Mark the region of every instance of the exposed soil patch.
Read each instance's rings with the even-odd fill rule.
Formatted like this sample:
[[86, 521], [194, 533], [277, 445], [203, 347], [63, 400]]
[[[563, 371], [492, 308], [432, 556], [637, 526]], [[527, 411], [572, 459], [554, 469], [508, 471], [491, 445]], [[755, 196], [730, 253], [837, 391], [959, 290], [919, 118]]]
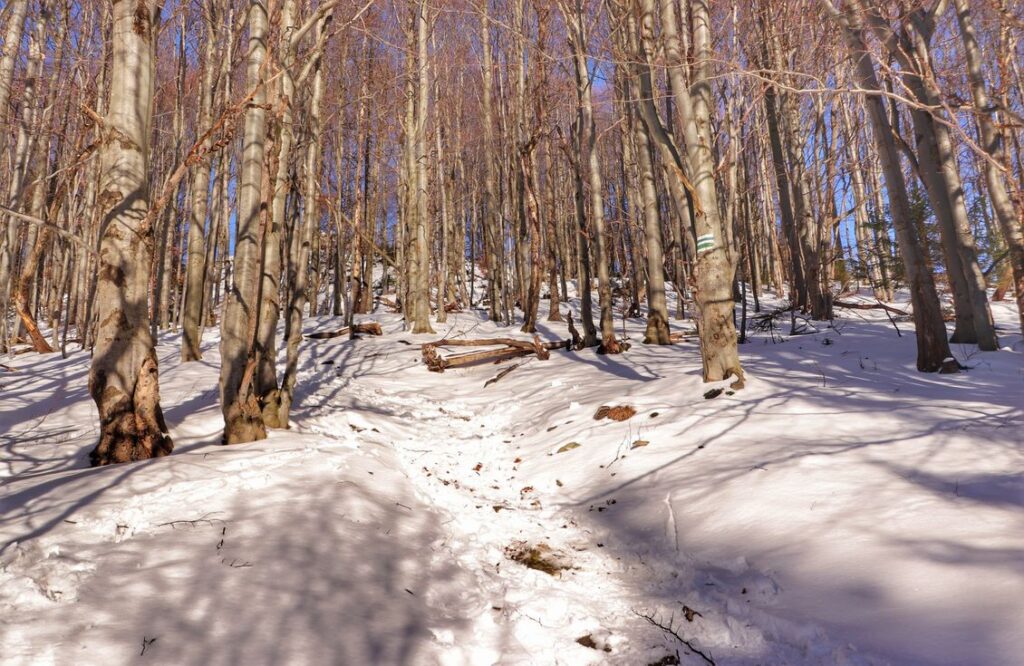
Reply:
[[549, 575], [554, 576], [565, 570], [573, 568], [564, 556], [554, 551], [545, 544], [530, 545], [524, 542], [516, 542], [504, 549], [506, 556], [515, 561], [529, 568], [541, 571]]

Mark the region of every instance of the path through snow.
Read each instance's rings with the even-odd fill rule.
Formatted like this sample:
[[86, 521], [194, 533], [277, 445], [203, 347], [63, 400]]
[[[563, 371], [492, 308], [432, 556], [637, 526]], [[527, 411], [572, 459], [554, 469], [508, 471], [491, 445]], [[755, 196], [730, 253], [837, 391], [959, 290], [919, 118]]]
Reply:
[[[253, 445], [220, 448], [216, 340], [207, 337], [205, 362], [179, 366], [176, 340], [169, 336], [160, 345], [163, 398], [177, 451], [168, 459], [94, 470], [83, 467], [95, 434], [95, 415], [84, 386], [89, 356], [19, 356], [0, 378], [0, 655], [14, 664], [231, 663], [648, 664], [679, 652], [683, 665], [705, 662], [637, 613], [656, 615], [720, 664], [1015, 664], [1024, 650], [1024, 454], [1021, 439], [1024, 376], [1019, 336], [1004, 335], [1005, 351], [972, 356], [972, 371], [953, 377], [921, 376], [910, 367], [912, 339], [897, 337], [886, 319], [858, 318], [777, 344], [758, 337], [742, 351], [750, 377], [746, 390], [705, 400], [695, 345], [635, 346], [623, 357], [554, 353], [549, 361], [530, 360], [491, 387], [494, 365], [430, 374], [419, 362], [419, 343], [431, 338], [404, 334], [394, 316], [378, 315], [388, 333], [383, 337], [306, 343], [294, 427]], [[438, 330], [438, 335], [515, 335], [467, 312]], [[565, 569], [550, 576], [508, 557], [513, 549], [534, 549]], [[599, 405], [629, 404], [638, 412], [623, 423], [592, 418]], [[543, 338], [564, 338], [564, 325], [544, 323]], [[1000, 321], [1013, 322], [1009, 308], [998, 307]], [[636, 340], [642, 324], [630, 321], [627, 331]]]

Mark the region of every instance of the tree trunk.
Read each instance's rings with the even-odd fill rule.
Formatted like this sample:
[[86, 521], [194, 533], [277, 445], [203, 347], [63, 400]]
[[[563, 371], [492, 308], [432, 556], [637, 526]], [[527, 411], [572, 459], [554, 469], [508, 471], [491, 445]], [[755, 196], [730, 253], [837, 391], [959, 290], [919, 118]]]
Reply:
[[[644, 122], [633, 122], [633, 138], [635, 149], [640, 196], [644, 226], [644, 235], [647, 259], [647, 288], [648, 316], [644, 340], [645, 344], [671, 344], [665, 282], [664, 255], [662, 245], [662, 229], [658, 203], [658, 196], [651, 153], [652, 148], [648, 129]], [[630, 99], [637, 100], [641, 95], [635, 76], [630, 75], [628, 89]], [[635, 35], [630, 34], [626, 39], [635, 45]], [[635, 47], [628, 50], [639, 62]]]
[[149, 325], [148, 301], [153, 229], [142, 224], [148, 219], [148, 150], [152, 117], [155, 70], [154, 55], [159, 16], [156, 0], [114, 3], [110, 107], [102, 128], [101, 181], [98, 203], [104, 212], [99, 248], [99, 278], [97, 284], [98, 331], [88, 387], [100, 413], [101, 439], [89, 456], [94, 465], [133, 461], [170, 454], [172, 446], [159, 402], [158, 365]]
[[[11, 0], [7, 3], [8, 15], [4, 40], [3, 54], [0, 58], [0, 121], [6, 121], [13, 77], [18, 55], [22, 41], [22, 37], [28, 6], [28, 0]], [[6, 148], [6, 141], [0, 141], [0, 148]], [[6, 131], [1, 136], [6, 139]]]
[[[36, 125], [44, 51], [48, 11], [44, 4], [34, 28], [31, 32], [20, 115], [17, 119], [17, 137], [11, 161], [13, 168], [9, 176], [7, 206], [15, 210], [24, 209], [30, 182], [29, 173], [32, 169], [32, 159], [37, 141]], [[4, 237], [0, 237], [0, 350], [6, 350], [10, 338], [14, 337], [15, 330], [9, 330], [9, 299], [17, 269], [16, 262], [19, 255], [18, 240], [20, 225], [13, 217], [0, 216], [4, 223]], [[14, 6], [8, 33], [16, 31], [20, 36], [21, 29], [13, 24], [24, 21], [24, 16], [18, 17], [19, 6]], [[6, 55], [0, 65], [7, 68], [7, 55], [17, 56], [19, 44], [5, 43], [5, 48], [14, 52]], [[7, 129], [0, 133], [0, 149], [6, 148]], [[4, 121], [5, 105], [0, 110], [0, 122]], [[35, 235], [34, 227], [29, 233], [30, 239]], [[0, 76], [8, 73], [0, 71]], [[45, 186], [40, 182], [37, 187]], [[6, 86], [10, 85], [9, 77]]]
[[[183, 317], [181, 359], [183, 363], [202, 359], [201, 346], [205, 292], [206, 254], [206, 222], [209, 197], [210, 161], [208, 157], [201, 160], [196, 168], [192, 189], [192, 201], [188, 237], [188, 252]], [[207, 15], [204, 20], [206, 27], [206, 42], [204, 51], [203, 78], [200, 100], [198, 131], [203, 132], [213, 124], [213, 100], [215, 80], [216, 34], [214, 23], [216, 15], [216, 1], [206, 0]]]
[[411, 204], [414, 225], [411, 230], [413, 255], [410, 259], [410, 303], [408, 309], [414, 334], [434, 333], [430, 320], [430, 222], [429, 217], [427, 120], [429, 111], [428, 25], [426, 0], [419, 0], [415, 9], [416, 14], [414, 27], [416, 54], [415, 116], [409, 139], [414, 143], [414, 159], [411, 169], [409, 185], [412, 191]]
[[[734, 319], [733, 282], [737, 258], [737, 253], [722, 220], [714, 177], [715, 168], [710, 133], [710, 81], [708, 74], [710, 43], [709, 10], [705, 0], [695, 0], [689, 7], [693, 31], [694, 64], [692, 68], [694, 85], [677, 93], [676, 100], [682, 121], [687, 153], [685, 161], [659, 121], [650, 101], [649, 84], [644, 85], [641, 96], [646, 99], [644, 119], [675, 173], [673, 198], [679, 207], [684, 202], [691, 213], [694, 227], [696, 259], [693, 268], [704, 381], [718, 381], [736, 376], [735, 388], [743, 387], [743, 374], [739, 360]], [[674, 3], [670, 0], [662, 0], [661, 11], [663, 35], [670, 69], [682, 69], [682, 46], [679, 38]], [[654, 30], [656, 11], [654, 0], [638, 0], [640, 4], [640, 28], [642, 48], [649, 63], [654, 53]], [[685, 198], [677, 193], [685, 190]]]
[[260, 216], [264, 153], [266, 137], [266, 92], [262, 78], [268, 28], [268, 18], [263, 0], [249, 0], [249, 48], [247, 68], [247, 89], [256, 91], [245, 115], [242, 162], [240, 168], [232, 286], [226, 295], [222, 325], [221, 403], [225, 422], [224, 444], [233, 444], [266, 439], [266, 431], [256, 392], [255, 374], [257, 361], [255, 338], [259, 304], [260, 260]]
[[[277, 421], [282, 428], [288, 428], [297, 377], [300, 345], [302, 338], [302, 321], [307, 295], [307, 281], [309, 273], [310, 251], [314, 230], [318, 230], [320, 213], [319, 202], [320, 147], [322, 137], [321, 122], [324, 84], [321, 66], [321, 52], [313, 53], [313, 78], [312, 91], [309, 103], [310, 139], [307, 145], [305, 159], [305, 179], [303, 187], [303, 211], [298, 228], [293, 230], [296, 250], [291, 266], [290, 295], [288, 311], [288, 331], [285, 373], [281, 385]], [[331, 16], [327, 15], [318, 21], [315, 40], [318, 44]]]

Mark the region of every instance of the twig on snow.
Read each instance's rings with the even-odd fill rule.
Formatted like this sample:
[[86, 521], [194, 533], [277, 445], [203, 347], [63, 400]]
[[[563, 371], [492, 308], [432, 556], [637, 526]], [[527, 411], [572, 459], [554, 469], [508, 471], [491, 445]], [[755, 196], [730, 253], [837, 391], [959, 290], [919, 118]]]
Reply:
[[145, 653], [148, 647], [157, 640], [157, 637], [147, 638], [144, 634], [141, 644], [141, 649], [140, 656], [144, 656]]
[[212, 526], [215, 522], [225, 524], [224, 520], [217, 518], [209, 518], [207, 517], [222, 512], [218, 511], [217, 511], [204, 514], [199, 518], [191, 520], [176, 520], [158, 524], [157, 526], [170, 526], [174, 529], [176, 529], [178, 525], [188, 525], [194, 528], [201, 524]]
[[670, 618], [668, 623], [664, 623], [651, 613], [644, 613], [634, 610], [634, 614], [661, 630], [681, 643], [693, 653], [699, 656], [710, 666], [716, 666], [716, 663], [712, 657], [694, 646], [692, 642], [682, 637], [678, 632], [674, 625], [674, 613]]

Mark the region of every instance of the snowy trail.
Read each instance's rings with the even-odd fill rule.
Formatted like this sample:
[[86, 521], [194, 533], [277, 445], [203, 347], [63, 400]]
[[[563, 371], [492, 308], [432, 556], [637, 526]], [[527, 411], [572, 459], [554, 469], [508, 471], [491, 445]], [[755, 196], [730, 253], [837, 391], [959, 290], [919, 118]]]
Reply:
[[[613, 634], [605, 627], [639, 626], [625, 602], [630, 596], [614, 575], [622, 567], [604, 553], [566, 510], [545, 507], [532, 488], [515, 482], [519, 464], [513, 448], [517, 408], [512, 397], [501, 393], [482, 401], [457, 398], [438, 404], [389, 386], [345, 375], [310, 398], [325, 405], [322, 415], [313, 415], [307, 427], [317, 432], [343, 434], [346, 430], [357, 432], [361, 443], [390, 443], [424, 503], [444, 513], [445, 538], [430, 556], [436, 561], [457, 562], [462, 570], [476, 573], [476, 585], [466, 589], [461, 602], [474, 623], [460, 635], [442, 634], [439, 639], [450, 644], [453, 663], [518, 663], [527, 664], [636, 663], [638, 645], [619, 655], [626, 642], [625, 636]], [[551, 552], [544, 555], [569, 567], [553, 576], [510, 561], [507, 550], [517, 544], [550, 546]], [[353, 408], [336, 412], [334, 397], [344, 391]], [[588, 649], [573, 639], [590, 636], [596, 646]], [[414, 358], [419, 354], [416, 346], [407, 356]], [[655, 650], [659, 658], [668, 652]]]
[[[678, 652], [684, 664], [705, 662], [638, 614], [649, 614], [714, 655], [726, 652], [728, 664], [762, 664], [768, 651], [782, 664], [880, 663], [830, 639], [822, 630], [804, 622], [790, 622], [748, 605], [753, 598], [770, 602], [779, 589], [773, 580], [740, 558], [721, 567], [696, 562], [680, 551], [671, 493], [664, 497], [667, 514], [653, 534], [645, 534], [635, 543], [605, 543], [620, 539], [600, 518], [619, 510], [614, 495], [593, 492], [590, 482], [578, 477], [580, 463], [558, 453], [563, 438], [558, 429], [584, 427], [588, 437], [607, 438], [608, 426], [594, 424], [586, 407], [571, 401], [566, 409], [557, 404], [580, 387], [572, 377], [580, 365], [571, 357], [527, 361], [511, 377], [483, 390], [483, 382], [498, 370], [487, 366], [431, 375], [419, 363], [419, 341], [393, 324], [385, 338], [360, 340], [359, 362], [354, 362], [352, 347], [342, 343], [321, 347], [321, 367], [337, 373], [303, 400], [312, 406], [302, 421], [311, 431], [392, 447], [424, 503], [445, 514], [446, 540], [432, 557], [455, 562], [475, 575], [477, 588], [465, 601], [479, 619], [451, 641], [453, 646], [473, 644], [478, 652], [451, 651], [462, 663], [580, 664], [585, 663], [634, 664], [655, 662]], [[611, 470], [646, 427], [629, 422], [613, 425], [621, 441], [598, 461], [588, 457], [586, 465]], [[567, 568], [552, 576], [510, 560], [509, 549], [538, 547], [545, 556]], [[489, 332], [493, 325], [470, 319], [454, 322], [442, 335]], [[667, 542], [675, 543], [676, 556], [665, 558], [661, 552]], [[701, 611], [684, 622], [686, 603]]]
[[[0, 382], [0, 650], [4, 664], [40, 664], [628, 664], [707, 663], [636, 613], [647, 612], [723, 665], [920, 664], [1015, 666], [1024, 650], [1024, 447], [1024, 374], [1019, 337], [1007, 336], [1007, 350], [970, 357], [971, 371], [951, 378], [917, 375], [906, 338], [896, 338], [887, 320], [840, 322], [842, 330], [746, 346], [747, 389], [707, 400], [694, 344], [657, 348], [637, 345], [622, 357], [601, 357], [588, 350], [525, 363], [495, 385], [483, 386], [500, 369], [490, 365], [430, 374], [420, 362], [419, 344], [432, 338], [405, 334], [396, 316], [378, 314], [385, 337], [305, 343], [293, 429], [248, 446], [220, 447], [216, 339], [206, 339], [204, 362], [179, 366], [173, 335], [160, 344], [162, 394], [177, 449], [168, 459], [101, 469], [84, 469], [84, 455], [95, 440], [95, 411], [84, 387], [89, 355], [18, 357]], [[438, 335], [517, 335], [466, 312], [438, 330]], [[601, 405], [630, 405], [637, 414], [621, 422], [593, 418]], [[544, 323], [543, 338], [563, 338], [565, 325]], [[309, 321], [309, 330], [336, 325], [326, 319]], [[554, 569], [552, 576], [510, 556]]]

